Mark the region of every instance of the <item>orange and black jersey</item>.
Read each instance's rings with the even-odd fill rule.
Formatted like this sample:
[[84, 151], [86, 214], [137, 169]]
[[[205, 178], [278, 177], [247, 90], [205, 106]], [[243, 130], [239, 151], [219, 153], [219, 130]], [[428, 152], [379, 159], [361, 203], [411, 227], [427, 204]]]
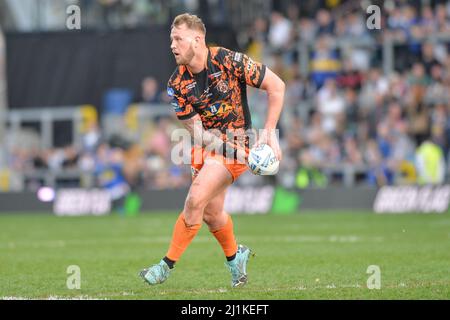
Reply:
[[266, 66], [252, 60], [247, 55], [220, 47], [210, 47], [208, 51], [206, 69], [197, 75], [193, 74], [183, 65], [178, 66], [168, 82], [167, 92], [173, 99], [172, 104], [177, 116], [181, 120], [188, 119], [199, 113], [204, 129], [217, 129], [224, 133], [228, 130], [239, 129], [251, 129], [251, 119], [246, 94], [246, 85], [259, 88], [265, 75]]

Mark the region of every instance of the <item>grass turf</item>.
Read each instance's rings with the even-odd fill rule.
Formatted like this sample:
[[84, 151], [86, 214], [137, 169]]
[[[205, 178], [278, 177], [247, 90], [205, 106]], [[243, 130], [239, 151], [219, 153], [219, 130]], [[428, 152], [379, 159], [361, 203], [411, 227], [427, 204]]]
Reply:
[[[139, 270], [158, 261], [166, 252], [176, 217], [174, 213], [142, 214], [136, 217], [122, 217], [114, 215], [99, 217], [59, 217], [43, 214], [0, 214], [0, 299], [16, 298], [39, 299], [57, 298], [96, 299], [291, 299], [450, 299], [450, 214], [436, 214], [378, 215], [368, 212], [308, 212], [292, 215], [234, 215], [235, 230], [238, 241], [251, 247], [257, 254], [248, 264], [249, 282], [245, 288], [230, 289], [230, 275], [224, 264], [224, 258], [220, 247], [204, 225], [175, 268], [167, 282], [162, 285], [150, 287], [137, 276]], [[81, 290], [69, 290], [66, 285], [69, 265], [78, 265], [81, 270]], [[369, 265], [378, 265], [381, 271], [381, 290], [369, 290], [366, 285], [369, 276], [366, 272]]]

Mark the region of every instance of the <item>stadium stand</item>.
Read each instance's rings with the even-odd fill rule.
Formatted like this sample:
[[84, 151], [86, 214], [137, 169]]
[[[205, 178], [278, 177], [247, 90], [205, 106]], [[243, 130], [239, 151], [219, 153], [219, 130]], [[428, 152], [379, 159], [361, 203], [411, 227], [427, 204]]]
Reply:
[[[188, 10], [208, 18], [211, 26], [219, 26], [230, 20], [240, 49], [256, 59], [264, 62], [287, 83], [286, 106], [279, 128], [285, 159], [277, 178], [279, 184], [289, 188], [325, 187], [330, 185], [365, 186], [441, 183], [449, 180], [450, 162], [450, 56], [448, 52], [450, 41], [450, 4], [442, 1], [390, 1], [382, 7], [381, 31], [366, 28], [367, 15], [358, 2], [346, 1], [285, 1], [246, 1], [245, 5], [255, 10], [243, 10], [236, 2], [214, 1], [177, 1], [177, 10]], [[89, 186], [95, 183], [94, 174], [99, 144], [118, 155], [131, 185], [152, 189], [187, 187], [190, 182], [188, 167], [170, 162], [171, 132], [179, 126], [172, 114], [164, 87], [147, 99], [149, 90], [154, 90], [151, 79], [156, 78], [158, 84], [165, 82], [170, 75], [151, 74], [146, 77], [141, 77], [143, 91], [134, 96], [125, 87], [105, 94], [106, 110], [117, 111], [115, 119], [94, 121], [88, 125], [80, 106], [44, 109], [39, 106], [30, 110], [12, 108], [7, 112], [6, 163], [3, 169], [11, 181], [9, 189], [34, 189], [41, 185], [74, 185]], [[101, 2], [77, 1], [86, 9], [86, 25], [90, 28], [105, 28], [109, 30], [167, 24], [175, 13], [162, 1], [113, 1], [114, 5], [107, 7]], [[55, 30], [59, 18], [23, 23], [16, 1], [6, 1], [2, 6], [13, 16], [2, 20], [6, 31]], [[261, 127], [266, 106], [261, 92], [249, 89], [248, 94], [255, 127]], [[55, 120], [69, 121], [65, 129], [67, 140], [55, 147]], [[57, 1], [46, 1], [42, 15], [48, 13]], [[423, 158], [434, 158], [430, 169], [423, 165]], [[426, 170], [442, 172], [431, 179]], [[130, 170], [126, 158], [132, 158], [133, 167], [140, 170]], [[25, 143], [16, 144], [18, 137]]]

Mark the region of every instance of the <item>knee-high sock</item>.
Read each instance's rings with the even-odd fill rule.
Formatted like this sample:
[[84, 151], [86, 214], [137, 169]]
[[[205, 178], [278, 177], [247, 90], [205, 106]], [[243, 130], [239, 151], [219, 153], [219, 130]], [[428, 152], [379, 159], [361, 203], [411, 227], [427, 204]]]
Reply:
[[230, 215], [228, 215], [227, 223], [219, 229], [215, 230], [211, 230], [211, 232], [217, 240], [221, 246], [224, 252], [226, 257], [233, 256], [237, 251], [237, 245], [233, 229], [233, 223]]
[[168, 251], [166, 257], [173, 261], [178, 261], [181, 256], [196, 235], [201, 227], [201, 224], [187, 225], [183, 213], [181, 213], [178, 218], [175, 224], [172, 237], [171, 243]]

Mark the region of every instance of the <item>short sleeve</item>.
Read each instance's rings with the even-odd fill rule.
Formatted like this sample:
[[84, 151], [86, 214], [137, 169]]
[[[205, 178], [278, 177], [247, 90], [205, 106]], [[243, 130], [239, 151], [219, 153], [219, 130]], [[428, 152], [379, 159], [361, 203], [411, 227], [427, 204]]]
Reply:
[[171, 104], [175, 112], [178, 119], [181, 120], [186, 120], [194, 116], [196, 113], [194, 109], [191, 104], [187, 103], [186, 100], [177, 89], [172, 86], [170, 82], [168, 83], [167, 92], [168, 96], [171, 97]]
[[248, 85], [254, 87], [259, 88], [264, 78], [266, 69], [265, 65], [259, 62], [254, 61], [250, 57], [243, 53], [232, 51], [224, 48], [220, 48], [219, 53], [219, 58], [223, 60], [223, 63], [227, 69], [229, 69], [235, 76], [239, 78], [241, 82], [244, 82]]

